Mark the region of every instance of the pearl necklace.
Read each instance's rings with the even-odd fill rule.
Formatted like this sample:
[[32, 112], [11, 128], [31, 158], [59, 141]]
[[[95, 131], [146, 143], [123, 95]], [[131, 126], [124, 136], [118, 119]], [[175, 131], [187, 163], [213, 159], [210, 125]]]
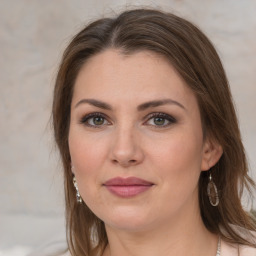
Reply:
[[220, 256], [221, 254], [220, 255], [221, 251], [221, 239], [219, 235], [218, 243], [216, 256]]

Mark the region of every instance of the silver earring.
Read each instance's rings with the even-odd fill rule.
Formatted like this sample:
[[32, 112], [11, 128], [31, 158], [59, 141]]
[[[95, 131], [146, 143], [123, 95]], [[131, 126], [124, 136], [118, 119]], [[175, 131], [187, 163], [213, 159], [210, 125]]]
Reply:
[[73, 183], [76, 190], [76, 195], [77, 203], [81, 204], [82, 203], [82, 199], [79, 192], [78, 187], [76, 180], [75, 176], [74, 178], [73, 176]]
[[216, 207], [217, 205], [218, 207], [219, 201], [218, 191], [216, 186], [212, 179], [211, 172], [209, 176], [209, 181], [207, 187], [207, 192], [209, 199], [211, 205]]

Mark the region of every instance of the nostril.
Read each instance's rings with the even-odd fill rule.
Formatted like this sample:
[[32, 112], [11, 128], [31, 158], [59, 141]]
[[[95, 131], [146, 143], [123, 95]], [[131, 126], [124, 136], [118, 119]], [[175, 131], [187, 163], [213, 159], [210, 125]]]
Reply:
[[115, 164], [119, 164], [125, 167], [127, 167], [133, 165], [137, 163], [137, 160], [132, 159], [127, 161], [117, 160], [118, 159], [114, 159], [111, 161]]

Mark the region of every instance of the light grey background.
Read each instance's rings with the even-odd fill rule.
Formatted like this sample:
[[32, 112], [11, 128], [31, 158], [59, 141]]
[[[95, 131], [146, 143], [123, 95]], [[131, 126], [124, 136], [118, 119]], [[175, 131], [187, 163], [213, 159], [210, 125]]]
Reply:
[[159, 6], [164, 10], [171, 11], [197, 24], [211, 39], [219, 52], [228, 76], [238, 112], [244, 143], [250, 160], [251, 172], [255, 178], [256, 172], [256, 117], [256, 4], [256, 0], [192, 0], [161, 0], [155, 1], [93, 0], [0, 0], [0, 256], [18, 255], [22, 256], [33, 249], [50, 241], [64, 236], [62, 175], [59, 160], [55, 150], [49, 123], [54, 80], [61, 54], [71, 37], [89, 21], [99, 17], [112, 15], [128, 7], [145, 5], [154, 7]]

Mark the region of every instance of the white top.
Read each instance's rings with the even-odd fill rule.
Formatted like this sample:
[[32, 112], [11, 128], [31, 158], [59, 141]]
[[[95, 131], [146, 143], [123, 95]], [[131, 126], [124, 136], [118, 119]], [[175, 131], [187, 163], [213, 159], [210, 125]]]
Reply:
[[[227, 242], [223, 241], [221, 241], [221, 249], [220, 256], [256, 256], [256, 248], [253, 248], [248, 246], [244, 246], [236, 244], [228, 244]], [[61, 256], [71, 256], [71, 254], [69, 254], [68, 252]]]
[[252, 247], [235, 244], [230, 244], [224, 241], [221, 241], [221, 251], [220, 256], [256, 256], [256, 248], [252, 248]]

